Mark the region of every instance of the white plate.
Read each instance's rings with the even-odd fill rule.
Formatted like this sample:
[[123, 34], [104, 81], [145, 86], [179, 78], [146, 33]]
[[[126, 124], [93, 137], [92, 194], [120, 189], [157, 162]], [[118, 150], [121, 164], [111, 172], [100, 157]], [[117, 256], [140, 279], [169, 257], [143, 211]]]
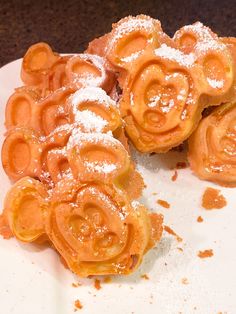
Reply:
[[[147, 254], [141, 268], [132, 276], [112, 278], [112, 282], [108, 284], [102, 283], [102, 289], [98, 291], [94, 288], [92, 279], [79, 279], [62, 266], [56, 253], [50, 249], [41, 250], [33, 245], [19, 243], [15, 239], [7, 240], [0, 239], [0, 312], [6, 314], [65, 314], [74, 313], [74, 300], [79, 299], [84, 306], [80, 313], [126, 314], [153, 313], [157, 314], [194, 313], [211, 314], [221, 312], [236, 313], [236, 207], [236, 189], [220, 188], [228, 203], [227, 207], [220, 210], [208, 211], [201, 208], [201, 197], [204, 190], [207, 186], [215, 186], [210, 183], [201, 181], [194, 176], [189, 169], [179, 170], [177, 182], [170, 181], [174, 170], [169, 170], [177, 161], [184, 160], [184, 154], [176, 153], [169, 153], [164, 155], [140, 156], [136, 153], [139, 163], [139, 168], [144, 177], [147, 187], [144, 193], [143, 201], [151, 210], [162, 212], [165, 216], [165, 223], [173, 228], [184, 240], [182, 244], [177, 242], [173, 237], [165, 233], [158, 247]], [[7, 99], [16, 87], [21, 85], [20, 76], [21, 59], [0, 68], [0, 133], [2, 144], [4, 129], [4, 112]], [[1, 186], [0, 195], [2, 204], [5, 195], [10, 186], [9, 181], [1, 166], [0, 171]], [[213, 249], [215, 256], [205, 259], [200, 259], [197, 255], [198, 250]], [[157, 199], [167, 200], [171, 205], [171, 209], [163, 209], [155, 203]], [[83, 284], [79, 288], [74, 288], [70, 285], [78, 280]], [[203, 224], [195, 221], [200, 214], [204, 220]], [[182, 284], [181, 279], [187, 277], [189, 284]], [[139, 276], [147, 273], [150, 279], [146, 280]], [[183, 253], [176, 248], [183, 247]]]

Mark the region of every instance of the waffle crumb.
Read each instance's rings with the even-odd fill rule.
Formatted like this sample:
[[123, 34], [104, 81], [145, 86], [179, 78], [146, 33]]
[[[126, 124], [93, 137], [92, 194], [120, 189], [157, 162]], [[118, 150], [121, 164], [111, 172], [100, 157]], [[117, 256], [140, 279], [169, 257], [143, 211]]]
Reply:
[[206, 249], [208, 250], [200, 251], [198, 253], [198, 257], [203, 258], [208, 258], [213, 256], [214, 254], [212, 249]]
[[103, 287], [101, 287], [101, 283], [100, 280], [96, 279], [95, 278], [94, 285], [95, 289], [99, 290]]
[[207, 187], [205, 191], [202, 198], [202, 207], [206, 209], [206, 210], [219, 209], [220, 209], [226, 206], [227, 204], [227, 202], [225, 198], [220, 192], [221, 191], [210, 187]]
[[181, 283], [185, 285], [189, 284], [189, 282], [187, 278], [185, 277], [181, 279]]
[[178, 172], [175, 170], [173, 175], [172, 175], [171, 179], [173, 182], [177, 180], [178, 176]]
[[198, 216], [197, 221], [198, 222], [200, 223], [203, 222], [203, 218], [200, 216]]
[[146, 274], [144, 274], [140, 276], [142, 279], [149, 280], [150, 279], [148, 275]]
[[175, 236], [175, 237], [178, 242], [182, 242], [184, 240], [179, 236], [177, 235], [175, 231], [168, 226], [165, 225], [164, 228], [165, 231], [170, 234], [174, 236]]
[[80, 301], [80, 300], [77, 299], [74, 303], [75, 308], [74, 311], [77, 311], [78, 309], [82, 309], [83, 307]]
[[80, 285], [81, 287], [81, 283], [72, 283], [71, 286], [75, 288], [79, 287]]
[[166, 201], [161, 199], [158, 199], [157, 201], [157, 205], [158, 204], [163, 207], [166, 208], [170, 208], [170, 204]]

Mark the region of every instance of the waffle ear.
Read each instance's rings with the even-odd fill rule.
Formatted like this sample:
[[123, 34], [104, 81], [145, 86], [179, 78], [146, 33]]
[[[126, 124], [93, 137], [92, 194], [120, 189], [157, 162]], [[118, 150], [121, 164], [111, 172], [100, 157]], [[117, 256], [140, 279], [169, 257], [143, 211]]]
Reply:
[[37, 88], [31, 87], [21, 87], [16, 89], [14, 93], [9, 97], [5, 110], [5, 125], [8, 130], [14, 127], [29, 127], [31, 123], [31, 119], [36, 102], [40, 101], [40, 94]]
[[59, 89], [39, 101], [34, 108], [31, 118], [30, 127], [40, 132], [41, 136], [47, 136], [51, 134], [55, 129], [70, 122], [69, 117], [69, 113], [67, 104], [67, 100], [74, 91], [73, 89], [69, 88], [62, 88], [64, 89]]
[[38, 177], [41, 171], [41, 166], [39, 162], [41, 154], [40, 151], [40, 147], [39, 134], [31, 129], [22, 127], [12, 129], [8, 132], [3, 144], [2, 149], [2, 164], [5, 171], [9, 178], [14, 181], [26, 176]]
[[69, 86], [73, 87], [74, 89], [78, 89], [84, 87], [88, 87], [90, 86], [103, 88], [106, 92], [110, 92], [112, 88], [115, 83], [115, 77], [113, 72], [107, 70], [105, 63], [105, 59], [97, 55], [85, 53], [82, 54], [79, 54], [73, 57], [67, 62], [66, 69], [66, 74], [68, 81]]
[[41, 42], [31, 46], [27, 51], [23, 59], [21, 71], [21, 78], [25, 85], [40, 85], [44, 84], [47, 79], [47, 75], [49, 74], [51, 68], [56, 62], [60, 57], [58, 54], [54, 53], [49, 45], [45, 43]]
[[136, 59], [144, 52], [148, 49], [154, 49], [159, 47], [162, 43], [166, 41], [168, 37], [162, 30], [160, 22], [148, 16], [142, 15], [135, 16], [137, 17], [129, 16], [122, 19], [117, 23], [113, 25], [113, 28], [106, 43], [107, 47], [107, 56], [110, 62], [115, 66], [125, 69], [129, 69], [132, 61]]
[[29, 177], [24, 177], [15, 184], [12, 187], [5, 197], [4, 206], [4, 215], [12, 232], [17, 239], [21, 241], [28, 242], [32, 242], [38, 239], [45, 234], [44, 223], [44, 212], [47, 205], [47, 201], [48, 196], [47, 189], [42, 183]]
[[72, 133], [71, 144], [69, 141], [68, 159], [72, 170], [73, 176], [83, 182], [99, 181], [106, 182], [112, 182], [128, 170], [130, 165], [130, 159], [128, 153], [120, 142], [114, 138], [106, 134], [92, 133], [87, 134], [85, 133]]
[[97, 133], [101, 132], [105, 133], [109, 131], [115, 132], [115, 130], [121, 126], [122, 122], [120, 117], [120, 113], [116, 104], [106, 93], [105, 91], [100, 88], [96, 87], [85, 87], [87, 88], [82, 88], [73, 94], [69, 99], [68, 104], [70, 115], [70, 122], [75, 124], [81, 131], [86, 133], [91, 132]]
[[195, 62], [201, 66], [202, 73], [202, 77], [205, 87], [204, 93], [210, 96], [221, 96], [228, 92], [232, 84], [233, 78], [233, 61], [229, 50], [226, 45], [222, 42], [218, 36], [200, 22], [196, 22], [195, 24], [189, 25], [183, 27], [175, 33], [174, 40], [180, 50], [187, 54], [191, 54], [195, 57]]

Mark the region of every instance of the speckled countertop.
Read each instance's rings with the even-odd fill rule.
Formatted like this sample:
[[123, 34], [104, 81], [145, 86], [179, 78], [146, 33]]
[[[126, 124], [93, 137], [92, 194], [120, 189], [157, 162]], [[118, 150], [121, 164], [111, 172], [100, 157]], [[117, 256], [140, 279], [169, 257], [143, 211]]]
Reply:
[[162, 23], [163, 28], [170, 36], [177, 29], [183, 25], [199, 20], [211, 27], [214, 31], [223, 36], [236, 36], [236, 25], [235, 21], [236, 13], [236, 0], [229, 0], [225, 1], [221, 0], [158, 0], [154, 1], [142, 0], [121, 0], [117, 1], [111, 0], [104, 1], [88, 0], [56, 0], [58, 1], [36, 0], [32, 1], [28, 0], [0, 0], [0, 66], [21, 57], [30, 45], [39, 41], [47, 41], [57, 52], [77, 52], [82, 51], [90, 40], [101, 35], [110, 30], [112, 23], [129, 14], [135, 15], [141, 13], [147, 14], [159, 19]]

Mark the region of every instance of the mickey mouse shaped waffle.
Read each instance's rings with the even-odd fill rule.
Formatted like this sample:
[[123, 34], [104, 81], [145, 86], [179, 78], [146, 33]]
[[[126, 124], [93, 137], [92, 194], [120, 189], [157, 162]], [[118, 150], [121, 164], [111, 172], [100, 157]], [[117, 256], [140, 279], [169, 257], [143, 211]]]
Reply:
[[120, 82], [122, 89], [120, 104], [121, 114], [126, 124], [126, 131], [136, 148], [142, 152], [165, 152], [178, 145], [188, 138], [199, 123], [203, 109], [209, 106], [223, 101], [225, 96], [230, 90], [234, 80], [232, 55], [226, 45], [208, 28], [199, 23], [181, 29], [177, 32], [172, 40], [163, 33], [159, 22], [143, 15], [135, 17], [130, 17], [123, 19], [114, 25], [108, 41], [106, 51], [107, 57], [120, 74]]

